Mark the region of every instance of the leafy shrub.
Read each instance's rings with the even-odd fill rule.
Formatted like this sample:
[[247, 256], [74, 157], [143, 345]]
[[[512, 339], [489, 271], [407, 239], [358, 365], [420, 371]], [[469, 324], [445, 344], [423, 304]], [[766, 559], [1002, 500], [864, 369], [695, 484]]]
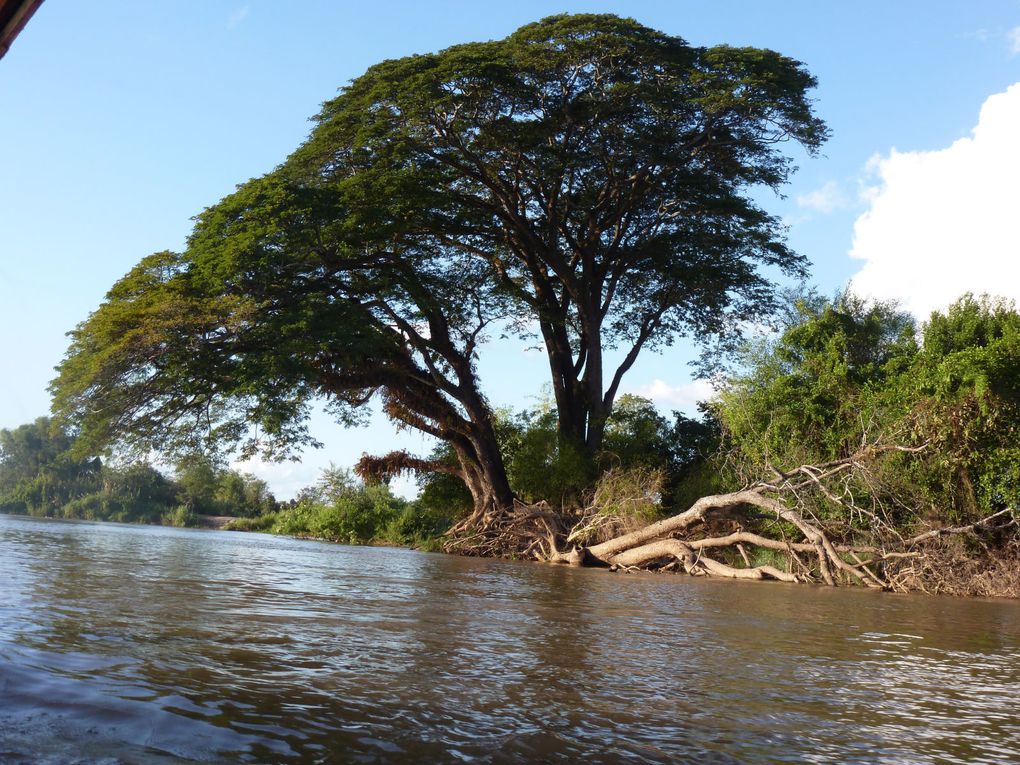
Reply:
[[[882, 507], [886, 519], [905, 529], [924, 521], [958, 522], [974, 520], [1020, 502], [1020, 315], [1010, 302], [966, 295], [943, 312], [934, 312], [919, 334], [910, 317], [888, 303], [872, 303], [844, 294], [831, 301], [806, 300], [797, 304], [798, 319], [779, 336], [749, 347], [743, 357], [744, 371], [726, 386], [715, 408], [725, 435], [727, 461], [719, 470], [733, 468], [732, 483], [771, 475], [771, 471], [847, 457], [868, 444], [880, 443], [919, 448], [917, 453], [887, 453], [875, 462], [870, 481], [850, 481], [844, 488], [859, 506]], [[843, 511], [820, 498], [812, 508], [822, 518], [837, 518]], [[867, 515], [844, 520], [854, 528], [868, 526]]]
[[441, 546], [441, 537], [451, 526], [455, 516], [449, 511], [435, 508], [416, 502], [407, 504], [396, 517], [391, 520], [382, 534], [382, 540], [391, 544], [411, 546], [419, 549], [438, 550]]
[[[271, 519], [258, 522], [256, 529], [278, 534], [309, 537], [350, 544], [364, 544], [383, 537], [389, 524], [397, 518], [407, 505], [405, 501], [393, 495], [388, 486], [383, 484], [368, 486], [357, 484], [332, 494], [333, 501], [328, 503], [315, 500], [329, 496], [321, 493], [307, 493], [293, 506], [266, 517]], [[230, 528], [246, 530], [241, 524], [233, 523]]]
[[197, 521], [196, 514], [193, 509], [185, 505], [179, 505], [162, 516], [162, 525], [176, 527], [187, 527], [194, 526]]
[[69, 519], [96, 520], [105, 520], [108, 514], [108, 505], [101, 494], [93, 493], [73, 500], [63, 506], [61, 513], [62, 517]]
[[594, 544], [643, 527], [656, 520], [660, 514], [666, 477], [665, 468], [636, 467], [611, 469], [601, 476], [593, 489], [585, 517], [572, 534], [570, 540], [586, 544]]
[[518, 416], [515, 422], [504, 425], [503, 432], [505, 459], [509, 482], [516, 495], [526, 502], [547, 501], [556, 506], [567, 507], [580, 505], [585, 490], [590, 487], [597, 473], [596, 467], [582, 446], [561, 438], [557, 430], [555, 413], [551, 411], [539, 412], [525, 412]]
[[241, 517], [235, 518], [227, 523], [224, 527], [225, 530], [243, 531], [252, 532], [268, 532], [278, 520], [279, 512], [252, 517]]

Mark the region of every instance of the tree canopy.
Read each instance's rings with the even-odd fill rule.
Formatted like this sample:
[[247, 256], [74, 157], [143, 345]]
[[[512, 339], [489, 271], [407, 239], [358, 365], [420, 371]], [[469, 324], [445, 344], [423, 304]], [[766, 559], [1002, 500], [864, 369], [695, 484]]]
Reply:
[[[815, 81], [800, 63], [772, 51], [724, 46], [702, 48], [613, 15], [552, 16], [500, 39], [377, 64], [324, 105], [309, 139], [275, 171], [247, 183], [199, 216], [185, 252], [150, 255], [112, 289], [103, 305], [77, 329], [53, 387], [55, 412], [77, 426], [83, 450], [117, 443], [168, 450], [194, 447], [195, 438], [278, 453], [311, 440], [305, 427], [310, 402], [321, 396], [348, 422], [375, 393], [392, 419], [440, 438], [456, 452], [457, 465], [396, 454], [362, 464], [365, 473], [428, 468], [453, 473], [469, 487], [478, 513], [509, 506], [513, 499], [489, 406], [475, 371], [479, 346], [492, 331], [539, 336], [547, 352], [561, 440], [590, 455], [600, 449], [623, 377], [644, 349], [671, 343], [680, 336], [732, 338], [739, 323], [772, 310], [775, 274], [803, 275], [807, 263], [784, 244], [782, 225], [753, 201], [757, 188], [781, 188], [793, 166], [782, 148], [791, 140], [813, 153], [827, 136], [807, 97]], [[607, 369], [607, 352], [616, 348], [623, 361]]]

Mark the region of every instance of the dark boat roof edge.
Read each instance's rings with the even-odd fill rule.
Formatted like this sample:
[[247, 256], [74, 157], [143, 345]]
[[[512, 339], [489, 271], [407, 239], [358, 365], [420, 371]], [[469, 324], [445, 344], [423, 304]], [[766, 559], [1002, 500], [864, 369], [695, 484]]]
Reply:
[[0, 59], [5, 55], [16, 38], [44, 0], [0, 0]]

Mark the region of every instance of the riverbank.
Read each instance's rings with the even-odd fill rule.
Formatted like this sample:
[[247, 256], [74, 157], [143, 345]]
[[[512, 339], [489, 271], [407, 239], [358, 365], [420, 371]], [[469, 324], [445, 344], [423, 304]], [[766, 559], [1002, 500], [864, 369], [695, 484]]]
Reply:
[[[305, 506], [254, 517], [192, 515], [188, 526], [201, 529], [252, 532], [304, 540], [383, 548], [398, 548], [428, 552], [445, 552], [450, 539], [443, 535], [447, 528], [434, 517], [427, 527], [408, 510], [403, 515], [383, 517], [382, 521], [360, 526], [360, 533], [351, 533], [350, 519], [337, 514], [335, 508]], [[1020, 599], [1020, 542], [995, 550], [958, 540], [929, 551], [917, 561], [904, 590], [926, 594], [984, 598]], [[659, 573], [683, 574], [683, 570], [667, 555], [648, 569]], [[744, 560], [738, 554], [726, 558], [726, 563], [737, 571], [747, 570], [762, 562], [760, 558]], [[456, 556], [477, 557], [470, 549], [453, 552]], [[535, 560], [533, 556], [510, 555], [489, 557], [506, 557], [514, 559]], [[629, 571], [627, 566], [613, 566], [614, 570]], [[170, 526], [177, 525], [163, 523], [142, 525]]]

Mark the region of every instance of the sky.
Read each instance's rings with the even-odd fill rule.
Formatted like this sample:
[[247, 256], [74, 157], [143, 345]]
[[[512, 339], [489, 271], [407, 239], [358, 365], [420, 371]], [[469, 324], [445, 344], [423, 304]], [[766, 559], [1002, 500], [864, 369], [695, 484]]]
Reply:
[[[769, 47], [803, 62], [819, 80], [814, 107], [833, 132], [818, 158], [794, 153], [799, 168], [782, 197], [761, 197], [764, 207], [786, 220], [791, 246], [812, 261], [812, 283], [828, 294], [849, 284], [861, 295], [898, 300], [921, 320], [968, 290], [1020, 297], [1020, 0], [860, 0], [836, 3], [813, 0], [550, 2], [404, 2], [153, 0], [70, 2], [46, 0], [0, 64], [0, 428], [12, 428], [48, 413], [48, 385], [67, 345], [66, 333], [98, 306], [109, 287], [142, 257], [154, 251], [182, 248], [194, 216], [246, 180], [271, 170], [308, 136], [310, 116], [343, 85], [380, 60], [436, 50], [462, 42], [502, 38], [525, 23], [560, 12], [615, 12], [698, 45], [728, 44]], [[363, 452], [428, 451], [430, 443], [375, 416], [366, 428], [343, 430], [317, 414], [312, 431], [326, 446], [297, 463], [244, 465], [285, 499], [315, 479], [324, 465], [351, 466]], [[663, 412], [686, 410], [711, 393], [706, 382], [692, 380], [688, 362], [698, 354], [681, 339], [674, 347], [643, 356], [625, 380], [624, 390], [651, 398]], [[522, 408], [536, 404], [547, 372], [542, 355], [520, 343], [494, 342], [483, 351], [479, 369], [487, 395], [496, 406]]]

